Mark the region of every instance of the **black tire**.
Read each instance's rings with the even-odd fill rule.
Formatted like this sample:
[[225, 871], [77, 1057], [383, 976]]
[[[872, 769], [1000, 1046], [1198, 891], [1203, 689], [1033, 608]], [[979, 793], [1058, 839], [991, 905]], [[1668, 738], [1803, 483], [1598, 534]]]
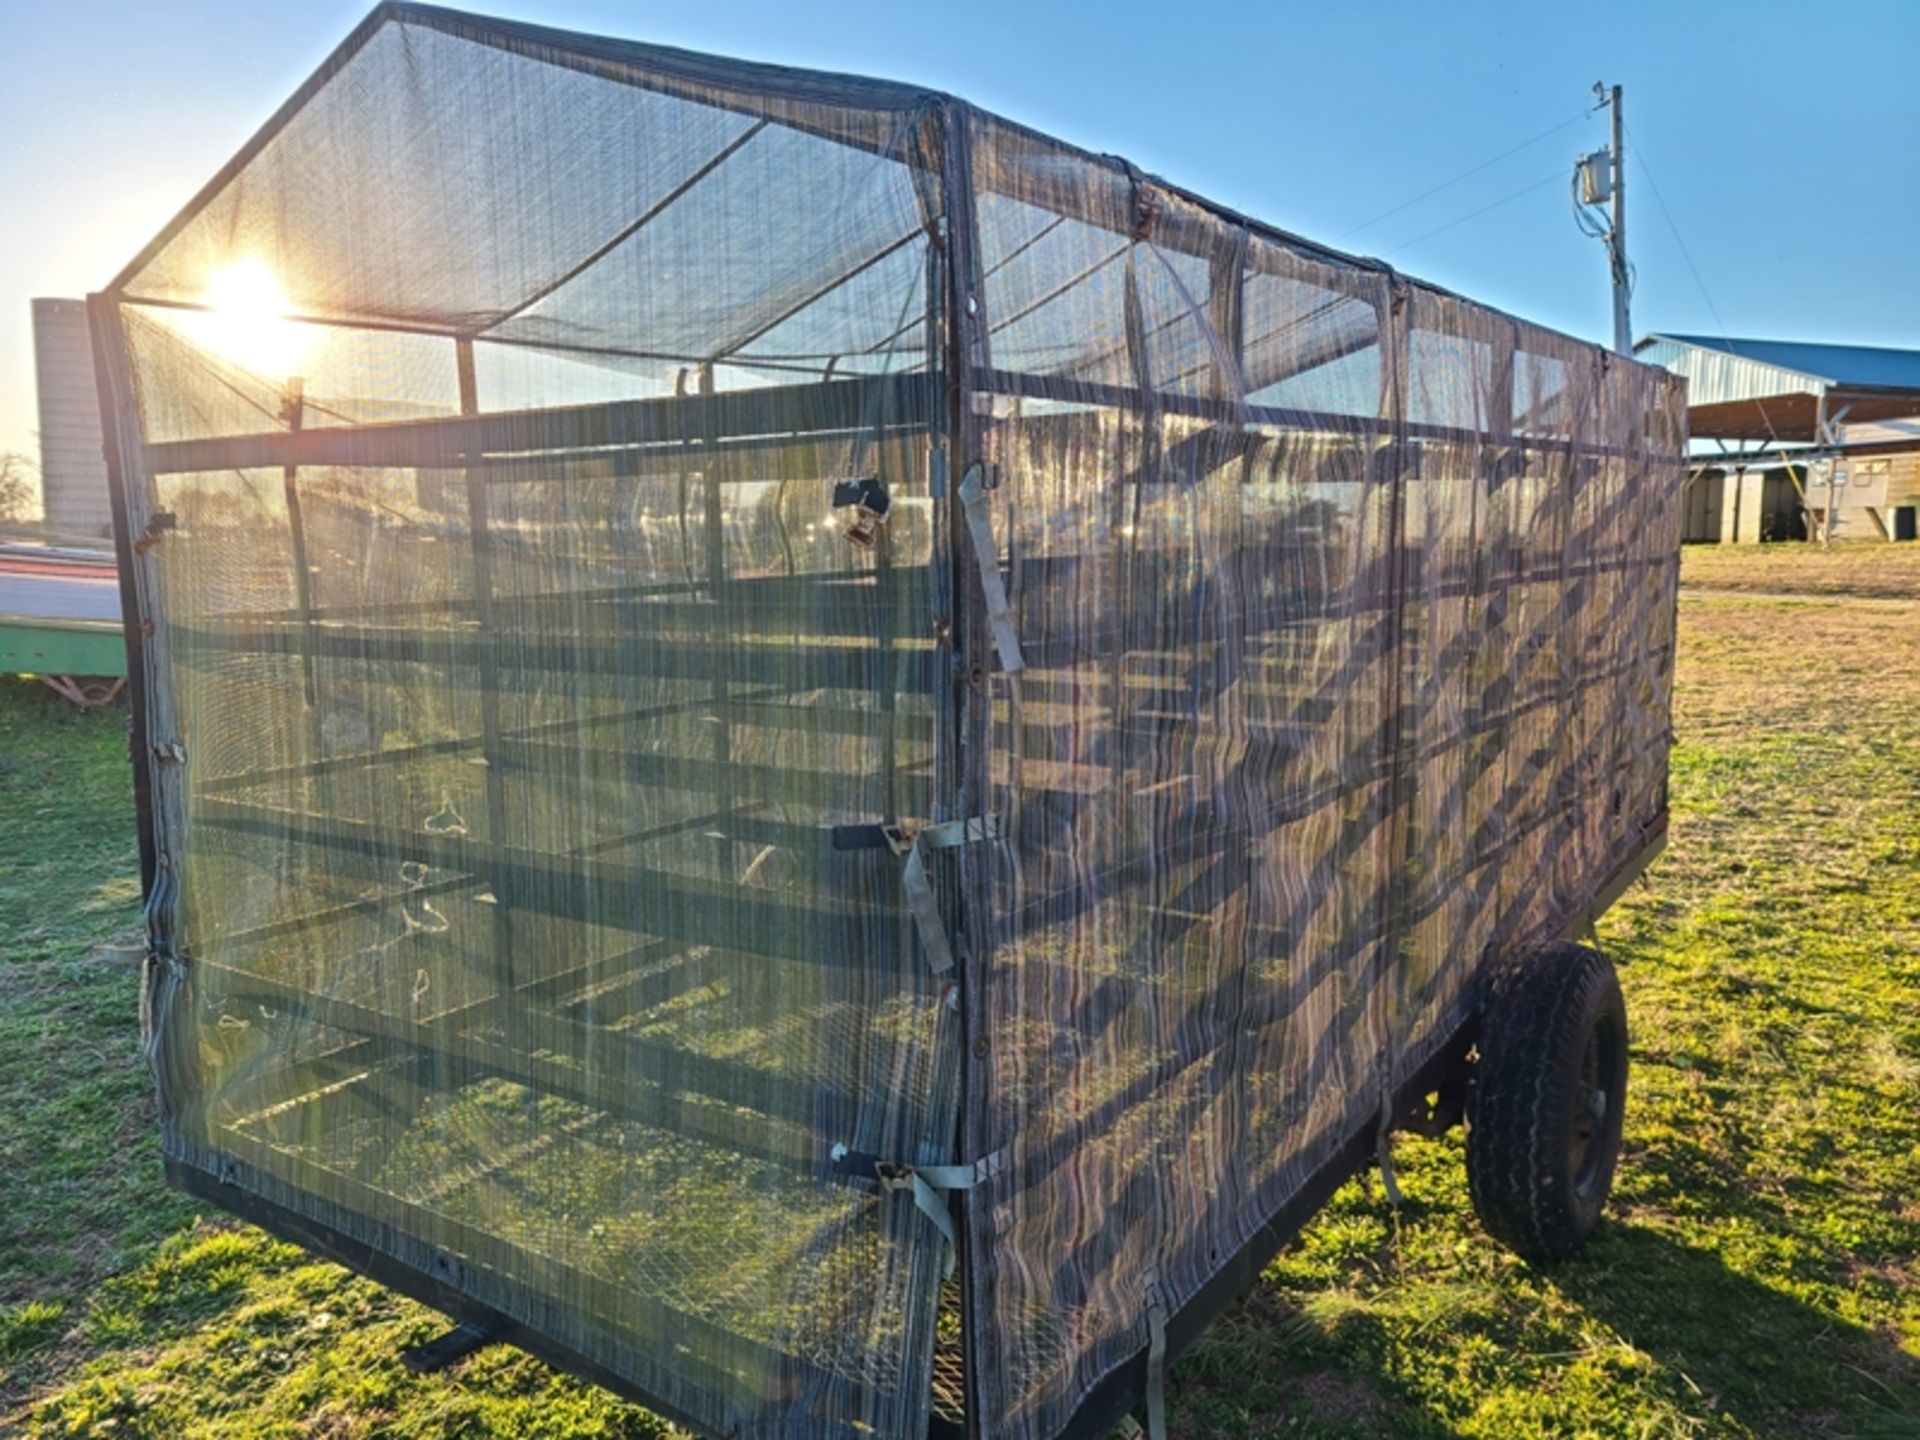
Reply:
[[1483, 1021], [1467, 1110], [1466, 1163], [1475, 1211], [1489, 1234], [1527, 1259], [1552, 1262], [1578, 1252], [1598, 1223], [1619, 1159], [1627, 1084], [1628, 1036], [1624, 1000], [1612, 963], [1595, 949], [1561, 942], [1498, 974]]

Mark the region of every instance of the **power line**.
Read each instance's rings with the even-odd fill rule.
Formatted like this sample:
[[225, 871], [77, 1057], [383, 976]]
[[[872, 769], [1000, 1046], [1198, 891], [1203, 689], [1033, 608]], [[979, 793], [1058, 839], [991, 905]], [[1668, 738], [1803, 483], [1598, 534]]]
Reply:
[[1390, 249], [1383, 252], [1383, 256], [1394, 255], [1525, 196], [1561, 179], [1564, 171], [1557, 167], [1554, 172], [1539, 180]]
[[[1628, 135], [1632, 142], [1633, 153], [1681, 253], [1712, 316], [1720, 338], [1731, 347], [1732, 342], [1722, 317], [1698, 266], [1647, 162], [1642, 144], [1629, 128]], [[1777, 451], [1782, 442], [1765, 406], [1760, 406], [1760, 416], [1768, 431], [1773, 446]]]
[[1584, 110], [1578, 114], [1562, 121], [1514, 147], [1501, 152], [1376, 216], [1372, 219], [1335, 237], [1331, 243], [1336, 245], [1467, 179], [1563, 130], [1588, 118], [1594, 111]]
[[1628, 133], [1633, 142], [1633, 153], [1662, 213], [1717, 326], [1723, 340], [1729, 339], [1724, 323], [1702, 276], [1646, 160], [1644, 150], [1636, 135], [1629, 128]]

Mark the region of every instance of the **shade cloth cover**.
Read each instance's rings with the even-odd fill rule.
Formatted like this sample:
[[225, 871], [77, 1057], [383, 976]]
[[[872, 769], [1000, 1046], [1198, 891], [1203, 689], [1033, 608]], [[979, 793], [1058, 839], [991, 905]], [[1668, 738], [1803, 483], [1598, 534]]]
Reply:
[[134, 612], [149, 889], [148, 1039], [174, 1175], [339, 1254], [381, 1256], [421, 1294], [482, 1308], [705, 1431], [732, 1436], [917, 1436], [944, 1419], [998, 1437], [1050, 1437], [1148, 1343], [1148, 1309], [1186, 1306], [1464, 1024], [1490, 965], [1573, 926], [1664, 823], [1684, 396], [1671, 377], [1238, 217], [1134, 170], [917, 88], [719, 60], [408, 5], [382, 7], [92, 307]]

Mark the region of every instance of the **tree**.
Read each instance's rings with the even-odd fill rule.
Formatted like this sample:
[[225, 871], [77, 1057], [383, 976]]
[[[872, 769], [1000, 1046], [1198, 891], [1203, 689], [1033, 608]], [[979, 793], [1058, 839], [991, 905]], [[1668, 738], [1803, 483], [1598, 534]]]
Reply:
[[0, 452], [0, 524], [21, 524], [37, 522], [41, 517], [38, 468], [32, 458], [19, 452]]

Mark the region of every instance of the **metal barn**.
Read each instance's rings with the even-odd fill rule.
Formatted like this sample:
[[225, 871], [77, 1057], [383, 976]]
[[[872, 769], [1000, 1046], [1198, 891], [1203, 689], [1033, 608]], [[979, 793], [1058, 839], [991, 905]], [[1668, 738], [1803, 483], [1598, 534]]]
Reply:
[[[1663, 837], [1684, 427], [1682, 381], [1266, 226], [940, 93], [383, 4], [91, 306], [123, 566], [150, 945], [146, 1026], [173, 1182], [445, 1309], [479, 1338], [520, 1344], [716, 1436], [1094, 1436], [1158, 1384], [1161, 1370], [1393, 1125], [1444, 1118], [1477, 1035], [1487, 1105], [1503, 974], [1590, 922]], [[1576, 1189], [1603, 1198], [1619, 1121], [1610, 1022], [1567, 1130]], [[1476, 1197], [1512, 1170], [1481, 1161]]]
[[1635, 355], [1686, 378], [1689, 388], [1688, 432], [1694, 439], [1715, 441], [1718, 453], [1700, 450], [1690, 458], [1683, 540], [1727, 543], [1819, 538], [1913, 540], [1920, 508], [1920, 350], [1655, 333], [1638, 342]]

